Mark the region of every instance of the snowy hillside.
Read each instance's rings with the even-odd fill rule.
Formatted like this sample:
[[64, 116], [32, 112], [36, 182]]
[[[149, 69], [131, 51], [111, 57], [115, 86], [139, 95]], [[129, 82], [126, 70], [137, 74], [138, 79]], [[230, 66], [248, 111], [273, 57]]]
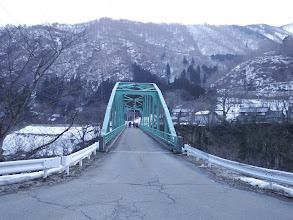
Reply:
[[263, 24], [259, 24], [261, 25], [251, 25], [245, 26], [249, 29], [255, 33], [258, 34], [258, 37], [262, 38], [264, 37], [268, 39], [272, 40], [279, 43], [282, 43], [282, 41], [285, 37], [289, 35], [287, 30], [282, 30], [282, 28], [276, 27], [271, 26]]
[[267, 96], [271, 97], [278, 96], [293, 96], [293, 58], [284, 56], [264, 56], [242, 63], [236, 67], [227, 75], [223, 78], [218, 81], [214, 86], [218, 88], [228, 88], [232, 91], [237, 94], [247, 94], [259, 96]]
[[[221, 54], [226, 54], [245, 55], [259, 50], [263, 42], [281, 43], [284, 37], [291, 34], [280, 28], [264, 25], [257, 25], [244, 27], [235, 25], [229, 26], [195, 25], [191, 25], [187, 26], [179, 24], [159, 24], [134, 22], [125, 20], [114, 20], [105, 18], [84, 24], [88, 32], [87, 37], [88, 41], [82, 47], [76, 49], [80, 54], [75, 56], [78, 60], [79, 67], [75, 71], [82, 71], [82, 75], [101, 80], [103, 71], [103, 77], [115, 80], [120, 80], [131, 79], [132, 75], [130, 66], [135, 62], [144, 68], [161, 77], [165, 75], [167, 61], [170, 63], [172, 78], [180, 75], [183, 68], [182, 61], [184, 55], [190, 61], [194, 57], [195, 61], [195, 65], [203, 64], [212, 65], [210, 55]], [[216, 64], [214, 60], [212, 64]]]
[[282, 26], [282, 28], [288, 32], [293, 33], [293, 24], [290, 24]]
[[197, 43], [198, 47], [203, 55], [224, 54], [228, 54], [245, 55], [250, 51], [254, 51], [259, 49], [260, 43], [264, 40], [269, 39], [280, 44], [284, 38], [290, 34], [288, 32], [279, 28], [266, 25], [250, 25], [245, 27], [234, 25], [224, 25], [220, 26], [208, 25], [188, 25], [189, 30]]
[[[282, 41], [284, 37], [291, 34], [283, 29], [266, 25], [236, 26], [238, 25], [224, 26], [202, 25], [160, 24], [135, 22], [126, 20], [115, 20], [107, 18], [103, 18], [98, 20], [76, 25], [52, 24], [53, 30], [60, 33], [80, 33], [80, 40], [69, 50], [64, 53], [60, 60], [62, 64], [57, 68], [52, 69], [52, 72], [57, 74], [66, 73], [68, 78], [78, 75], [89, 82], [100, 82], [103, 80], [110, 79], [115, 81], [132, 79], [131, 65], [135, 62], [144, 68], [161, 77], [166, 76], [166, 66], [169, 62], [171, 69], [171, 80], [180, 75], [182, 71], [186, 67], [181, 63], [185, 55], [190, 63], [193, 57], [195, 60], [195, 65], [213, 65], [225, 66], [224, 62], [210, 59], [212, 55], [222, 54], [245, 55], [255, 52], [261, 48], [263, 43], [270, 44], [278, 44]], [[26, 31], [30, 32], [34, 35], [43, 34], [42, 26], [37, 26], [27, 27]], [[268, 51], [266, 52], [271, 52], [271, 47]]]

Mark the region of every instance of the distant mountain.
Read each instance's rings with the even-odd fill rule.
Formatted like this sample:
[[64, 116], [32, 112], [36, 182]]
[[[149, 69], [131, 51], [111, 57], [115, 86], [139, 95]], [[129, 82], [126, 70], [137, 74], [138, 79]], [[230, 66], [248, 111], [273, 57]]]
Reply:
[[244, 62], [236, 66], [231, 72], [221, 79], [213, 85], [217, 88], [221, 88], [226, 90], [230, 90], [230, 94], [251, 96], [260, 97], [260, 96], [271, 97], [293, 96], [293, 58], [291, 57], [279, 55], [280, 56], [266, 56], [258, 57], [254, 59]]
[[[60, 33], [76, 33], [83, 32], [80, 41], [64, 53], [60, 60], [66, 64], [61, 67], [52, 68], [50, 72], [57, 74], [66, 73], [68, 78], [78, 75], [81, 79], [86, 79], [88, 83], [97, 82], [108, 79], [115, 81], [132, 79], [131, 65], [135, 63], [157, 75], [162, 78], [166, 78], [166, 64], [170, 63], [171, 75], [170, 80], [180, 76], [183, 69], [187, 69], [188, 65], [182, 63], [184, 55], [190, 64], [194, 57], [194, 65], [219, 66], [219, 72], [223, 74], [240, 62], [239, 57], [258, 53], [262, 54], [266, 52], [274, 54], [277, 50], [284, 37], [293, 34], [281, 28], [264, 25], [251, 25], [247, 26], [227, 25], [223, 26], [203, 25], [161, 24], [135, 22], [126, 20], [115, 20], [107, 18], [96, 20], [85, 23], [72, 25], [58, 24], [52, 24], [53, 31]], [[31, 33], [35, 36], [42, 35], [43, 26], [39, 25], [37, 26], [25, 27], [26, 31]], [[4, 38], [1, 42], [5, 42]]]
[[291, 34], [281, 28], [265, 25], [250, 25], [246, 26], [230, 25], [219, 26], [207, 25], [192, 25], [187, 27], [188, 28], [197, 44], [200, 50], [203, 55], [224, 54], [229, 54], [244, 55], [252, 51], [258, 50], [262, 42], [266, 40], [270, 40], [274, 42], [281, 43], [284, 38]]
[[293, 33], [293, 23], [291, 24], [290, 24], [282, 26], [283, 29], [288, 32]]

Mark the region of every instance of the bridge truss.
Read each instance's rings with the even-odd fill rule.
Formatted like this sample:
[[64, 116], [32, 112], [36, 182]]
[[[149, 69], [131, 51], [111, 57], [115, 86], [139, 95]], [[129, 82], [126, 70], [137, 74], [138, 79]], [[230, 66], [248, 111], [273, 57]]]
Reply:
[[127, 126], [125, 123], [126, 116], [125, 115], [127, 111], [138, 111], [141, 117], [141, 121], [139, 127], [145, 131], [161, 140], [173, 148], [173, 151], [177, 152], [181, 152], [181, 143], [178, 144], [178, 138], [175, 131], [168, 108], [161, 92], [155, 83], [144, 83], [122, 82], [117, 82], [112, 91], [108, 104], [101, 133], [100, 151], [105, 151], [109, 143]]

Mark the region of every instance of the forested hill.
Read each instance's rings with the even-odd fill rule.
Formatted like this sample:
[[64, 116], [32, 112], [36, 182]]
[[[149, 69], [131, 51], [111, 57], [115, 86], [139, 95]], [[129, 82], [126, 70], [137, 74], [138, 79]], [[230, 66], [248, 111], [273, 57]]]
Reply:
[[[58, 75], [62, 75], [65, 71], [69, 78], [78, 74], [82, 79], [86, 78], [89, 81], [96, 81], [100, 82], [109, 78], [113, 81], [132, 79], [133, 75], [131, 69], [131, 64], [136, 63], [161, 78], [167, 75], [167, 65], [169, 65], [170, 74], [169, 78], [172, 82], [176, 78], [180, 77], [183, 69], [187, 69], [189, 65], [193, 61], [195, 67], [205, 65], [208, 67], [218, 66], [219, 73], [227, 73], [233, 67], [241, 61], [242, 56], [249, 55], [262, 54], [266, 52], [274, 52], [278, 50], [280, 44], [285, 37], [292, 34], [281, 27], [274, 27], [267, 25], [251, 25], [247, 26], [227, 25], [223, 26], [203, 25], [161, 24], [134, 22], [126, 20], [115, 20], [107, 18], [100, 19], [81, 24], [69, 25], [55, 23], [51, 25], [51, 30], [60, 34], [79, 33], [79, 42], [72, 47], [63, 54], [63, 58], [67, 64], [53, 70]], [[39, 25], [24, 28], [24, 33], [29, 33], [35, 37], [44, 34], [44, 26]]]

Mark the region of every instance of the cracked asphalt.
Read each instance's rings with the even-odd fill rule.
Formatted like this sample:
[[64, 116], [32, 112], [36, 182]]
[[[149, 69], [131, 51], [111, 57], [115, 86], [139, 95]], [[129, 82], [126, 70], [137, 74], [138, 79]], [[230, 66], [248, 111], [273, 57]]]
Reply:
[[13, 194], [0, 196], [0, 219], [6, 220], [27, 219], [100, 219], [108, 220], [119, 219], [164, 219], [168, 220], [175, 219], [292, 219], [293, 213], [293, 203], [253, 192], [238, 189], [218, 183], [211, 179], [199, 168], [166, 150], [155, 141], [140, 130], [135, 128], [127, 128], [109, 153], [97, 161], [80, 176], [75, 179], [50, 186], [32, 187]]

